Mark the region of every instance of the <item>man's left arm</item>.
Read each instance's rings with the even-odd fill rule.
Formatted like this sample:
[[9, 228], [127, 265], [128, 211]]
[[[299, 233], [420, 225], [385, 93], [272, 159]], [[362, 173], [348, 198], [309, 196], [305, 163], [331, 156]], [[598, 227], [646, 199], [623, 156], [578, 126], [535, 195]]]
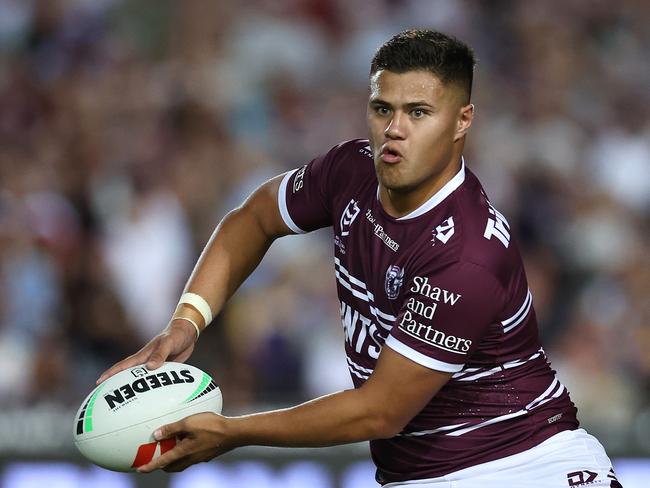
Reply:
[[176, 437], [180, 440], [174, 448], [138, 470], [142, 472], [150, 472], [161, 467], [167, 471], [180, 471], [195, 463], [207, 461], [238, 447], [249, 445], [288, 447], [321, 447], [384, 438], [390, 438], [398, 434], [413, 417], [417, 415], [450, 378], [451, 374], [433, 370], [416, 363], [386, 346], [382, 350], [373, 373], [361, 388], [354, 390], [346, 390], [321, 397], [291, 408], [235, 417], [226, 417], [211, 413], [201, 413], [162, 427], [156, 433], [156, 439]]

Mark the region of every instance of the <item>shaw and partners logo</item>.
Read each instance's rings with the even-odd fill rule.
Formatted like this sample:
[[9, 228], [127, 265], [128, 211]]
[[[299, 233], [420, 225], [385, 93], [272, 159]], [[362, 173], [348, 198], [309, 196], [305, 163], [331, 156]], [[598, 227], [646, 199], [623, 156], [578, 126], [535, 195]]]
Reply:
[[410, 296], [406, 304], [406, 309], [400, 321], [399, 327], [411, 336], [425, 343], [452, 353], [465, 354], [469, 351], [473, 341], [450, 334], [437, 329], [430, 325], [439, 305], [446, 305], [454, 307], [463, 295], [429, 284], [429, 278], [417, 276], [413, 280], [410, 290], [416, 296]]
[[387, 295], [389, 299], [396, 299], [398, 295], [404, 280], [404, 270], [398, 266], [394, 265], [390, 265], [387, 269], [386, 273], [385, 284], [385, 290]]
[[385, 245], [389, 247], [392, 251], [397, 252], [399, 248], [399, 244], [388, 235], [384, 230], [383, 226], [377, 222], [370, 209], [366, 210], [366, 219], [372, 224], [373, 228], [374, 235], [380, 239]]
[[340, 224], [341, 236], [345, 236], [349, 235], [350, 231], [350, 226], [354, 221], [360, 213], [360, 209], [358, 205], [358, 202], [353, 199], [352, 198], [347, 205], [341, 216], [340, 220]]

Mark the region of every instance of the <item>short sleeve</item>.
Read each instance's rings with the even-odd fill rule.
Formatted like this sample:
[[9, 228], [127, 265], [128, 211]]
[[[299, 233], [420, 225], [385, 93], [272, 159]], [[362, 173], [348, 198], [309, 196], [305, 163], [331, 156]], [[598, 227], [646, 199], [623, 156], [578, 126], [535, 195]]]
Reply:
[[392, 349], [418, 363], [435, 370], [454, 373], [460, 371], [471, 355], [475, 351], [490, 325], [495, 322], [503, 305], [504, 291], [495, 277], [485, 269], [475, 264], [464, 262], [457, 262], [447, 266], [443, 269], [429, 272], [421, 271], [412, 277], [408, 283], [400, 311], [386, 343]]
[[278, 204], [284, 222], [294, 233], [303, 233], [332, 225], [329, 183], [337, 154], [337, 148], [335, 148], [313, 160], [309, 164], [289, 172], [283, 178], [278, 194]]

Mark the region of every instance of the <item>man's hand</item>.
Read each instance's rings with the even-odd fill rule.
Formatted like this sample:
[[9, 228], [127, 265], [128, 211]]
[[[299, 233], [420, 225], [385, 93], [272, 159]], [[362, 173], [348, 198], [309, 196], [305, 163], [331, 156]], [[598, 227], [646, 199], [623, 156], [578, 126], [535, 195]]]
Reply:
[[178, 441], [175, 447], [145, 465], [138, 468], [138, 472], [148, 473], [157, 469], [162, 469], [168, 472], [176, 472], [181, 471], [198, 462], [206, 462], [231, 450], [236, 447], [225, 435], [226, 418], [218, 414], [205, 412], [187, 417], [177, 422], [160, 427], [154, 434], [154, 438], [159, 441], [164, 439], [176, 437]]
[[136, 353], [117, 363], [103, 373], [95, 383], [99, 384], [119, 372], [138, 365], [146, 363], [146, 367], [150, 370], [154, 370], [161, 366], [165, 361], [170, 361], [183, 362], [187, 360], [193, 351], [196, 338], [196, 332], [193, 326], [187, 321], [180, 319], [176, 319], [171, 321], [167, 327]]

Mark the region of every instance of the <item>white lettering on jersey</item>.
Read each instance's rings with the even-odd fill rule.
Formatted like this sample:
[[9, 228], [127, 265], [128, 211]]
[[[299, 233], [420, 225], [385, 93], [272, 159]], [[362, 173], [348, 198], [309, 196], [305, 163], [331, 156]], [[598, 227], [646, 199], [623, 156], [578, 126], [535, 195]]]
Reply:
[[384, 230], [383, 226], [376, 222], [376, 216], [375, 218], [369, 208], [366, 213], [366, 218], [373, 226], [374, 235], [381, 239], [384, 244], [389, 247], [392, 251], [397, 252], [399, 248], [399, 244], [388, 235]]
[[360, 149], [359, 148], [359, 153], [360, 153], [370, 158], [372, 158], [372, 152], [370, 146], [371, 145], [366, 145], [366, 146]]
[[[352, 346], [357, 353], [364, 354], [368, 354], [371, 358], [377, 359], [381, 350], [383, 340], [376, 325], [370, 320], [341, 300], [340, 305], [341, 320], [343, 325], [346, 342]], [[356, 342], [354, 339], [356, 335]]]
[[441, 224], [436, 227], [432, 231], [433, 237], [431, 240], [434, 246], [436, 239], [440, 241], [445, 245], [454, 234], [455, 232], [453, 217], [450, 217]]
[[427, 325], [417, 321], [409, 309], [404, 314], [399, 324], [400, 328], [411, 336], [425, 343], [452, 353], [461, 354], [465, 355], [470, 348], [473, 341], [458, 337], [436, 329], [430, 325]]
[[437, 307], [438, 303], [433, 303], [430, 305], [426, 305], [422, 302], [420, 300], [416, 300], [414, 297], [410, 297], [406, 305], [407, 309], [411, 310], [411, 311], [428, 319], [432, 319]]
[[346, 254], [346, 249], [344, 244], [341, 238], [337, 235], [334, 238], [334, 243], [336, 247], [337, 247], [341, 254]]
[[494, 236], [508, 249], [510, 238], [509, 225], [505, 217], [490, 204], [489, 205], [489, 211], [494, 217], [494, 219], [488, 217], [488, 219], [484, 233], [484, 237], [489, 240]]
[[360, 212], [360, 209], [357, 202], [353, 199], [351, 199], [342, 214], [340, 220], [341, 236], [345, 236], [349, 235], [349, 228], [356, 218]]
[[294, 179], [293, 188], [293, 193], [295, 193], [304, 187], [304, 177], [307, 166], [308, 165], [304, 165], [297, 173]]
[[462, 295], [437, 287], [434, 287], [429, 284], [429, 278], [417, 276], [413, 280], [413, 285], [410, 291], [414, 292], [438, 302], [442, 299], [444, 304], [449, 304], [453, 306], [459, 301]]

